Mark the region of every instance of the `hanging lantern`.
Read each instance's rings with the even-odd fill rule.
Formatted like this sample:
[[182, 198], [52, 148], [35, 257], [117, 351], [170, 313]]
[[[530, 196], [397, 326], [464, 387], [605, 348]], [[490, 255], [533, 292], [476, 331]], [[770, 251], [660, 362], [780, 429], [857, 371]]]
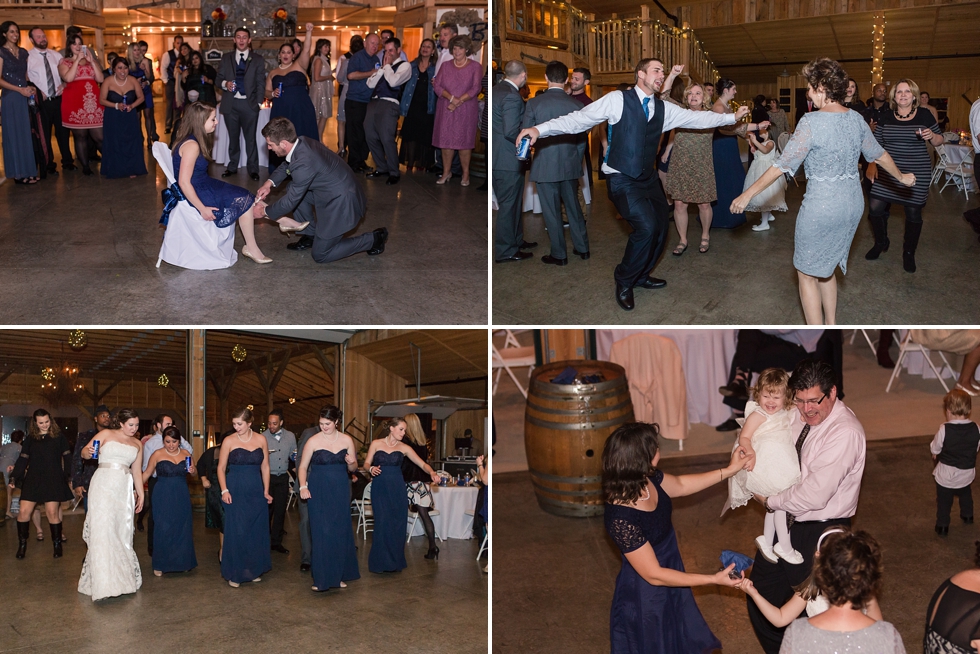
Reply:
[[157, 381], [158, 385], [165, 388], [169, 386], [169, 377], [164, 373], [160, 375]]
[[240, 363], [244, 361], [247, 355], [245, 348], [239, 344], [236, 344], [232, 349], [231, 353], [232, 357], [235, 362]]
[[294, 397], [290, 397], [288, 401], [290, 405], [291, 404], [295, 404], [296, 400], [296, 398]]
[[84, 348], [86, 346], [87, 342], [85, 333], [81, 330], [76, 329], [71, 331], [69, 334], [68, 341], [71, 348], [76, 350]]
[[55, 378], [55, 373], [53, 369], [49, 367], [45, 367], [47, 368], [42, 368], [41, 375], [45, 381], [50, 382]]
[[249, 404], [245, 407], [250, 411], [252, 411], [254, 408], [255, 407], [251, 404]]

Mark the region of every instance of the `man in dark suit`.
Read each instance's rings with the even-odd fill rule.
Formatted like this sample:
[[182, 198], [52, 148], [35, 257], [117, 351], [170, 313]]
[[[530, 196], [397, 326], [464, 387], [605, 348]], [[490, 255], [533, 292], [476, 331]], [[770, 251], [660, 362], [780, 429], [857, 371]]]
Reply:
[[812, 100], [807, 97], [806, 101], [800, 104], [797, 109], [795, 117], [795, 124], [798, 125], [800, 120], [802, 116], [815, 110]]
[[[536, 183], [551, 244], [551, 252], [540, 259], [546, 264], [567, 265], [567, 251], [561, 216], [561, 203], [565, 205], [573, 247], [573, 253], [585, 259], [589, 258], [589, 246], [584, 217], [578, 202], [576, 181], [582, 176], [582, 160], [585, 152], [586, 134], [571, 134], [543, 140], [536, 148], [531, 168], [531, 180]], [[558, 61], [553, 61], [546, 65], [545, 75], [548, 87], [546, 92], [527, 101], [523, 121], [523, 127], [530, 127], [581, 109], [582, 103], [563, 92], [568, 75], [568, 66]]]
[[250, 177], [257, 182], [259, 178], [258, 153], [256, 135], [260, 102], [264, 99], [265, 79], [265, 69], [264, 58], [251, 50], [251, 37], [248, 28], [240, 27], [235, 32], [235, 50], [224, 54], [219, 65], [216, 82], [224, 90], [219, 110], [225, 121], [229, 138], [229, 163], [221, 177], [228, 177], [236, 173], [240, 160], [240, 135], [243, 131], [246, 144], [247, 166]]
[[492, 182], [498, 205], [494, 244], [494, 257], [496, 262], [520, 261], [531, 257], [530, 253], [520, 251], [524, 243], [521, 219], [524, 182], [524, 163], [516, 158], [515, 142], [521, 127], [525, 109], [524, 101], [520, 94], [520, 88], [525, 85], [527, 75], [526, 68], [522, 62], [513, 59], [504, 65], [505, 79], [494, 86], [492, 96]]
[[312, 246], [312, 257], [319, 263], [332, 262], [360, 252], [376, 255], [383, 253], [388, 235], [387, 228], [376, 229], [372, 232], [347, 238], [343, 234], [355, 228], [366, 210], [366, 199], [357, 179], [346, 162], [316, 139], [297, 137], [294, 125], [285, 117], [275, 117], [263, 128], [262, 134], [266, 139], [268, 148], [285, 160], [256, 193], [257, 200], [264, 200], [274, 186], [280, 185], [290, 175], [292, 180], [283, 196], [272, 206], [257, 202], [252, 214], [256, 219], [265, 217], [274, 220], [290, 212], [301, 222], [309, 221], [310, 225], [300, 232], [301, 238], [293, 249], [305, 249]]

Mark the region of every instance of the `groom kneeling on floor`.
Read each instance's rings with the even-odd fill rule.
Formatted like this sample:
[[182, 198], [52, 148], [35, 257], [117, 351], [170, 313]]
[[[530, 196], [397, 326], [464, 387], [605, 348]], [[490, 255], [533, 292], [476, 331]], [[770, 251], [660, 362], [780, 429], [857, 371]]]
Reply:
[[297, 137], [293, 124], [287, 118], [275, 117], [261, 130], [269, 149], [285, 160], [255, 194], [258, 201], [268, 196], [273, 186], [279, 186], [290, 175], [292, 179], [284, 195], [272, 206], [257, 202], [253, 210], [253, 217], [275, 219], [291, 212], [298, 221], [310, 221], [309, 226], [300, 232], [301, 240], [286, 247], [296, 250], [311, 248], [313, 259], [319, 263], [331, 262], [365, 251], [370, 255], [383, 254], [388, 236], [387, 228], [379, 228], [370, 233], [347, 237], [343, 235], [354, 228], [366, 211], [366, 202], [364, 194], [351, 170], [343, 160], [317, 140], [306, 137]]

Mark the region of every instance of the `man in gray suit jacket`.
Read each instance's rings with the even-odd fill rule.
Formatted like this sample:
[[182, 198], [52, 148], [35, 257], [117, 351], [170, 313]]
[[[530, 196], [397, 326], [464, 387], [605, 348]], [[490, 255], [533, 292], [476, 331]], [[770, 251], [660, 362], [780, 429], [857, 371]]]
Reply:
[[[590, 257], [585, 221], [577, 199], [577, 181], [583, 174], [582, 162], [585, 149], [585, 134], [570, 134], [544, 140], [536, 146], [531, 169], [531, 180], [535, 182], [551, 244], [551, 252], [540, 259], [546, 264], [567, 265], [567, 251], [561, 216], [561, 203], [565, 205], [573, 246], [573, 253], [585, 259]], [[551, 61], [546, 67], [547, 91], [527, 101], [523, 123], [525, 129], [581, 109], [582, 104], [565, 93], [564, 88], [568, 75], [568, 66], [558, 61]]]
[[283, 196], [273, 205], [257, 202], [253, 211], [254, 218], [268, 218], [274, 220], [290, 212], [301, 222], [309, 221], [309, 225], [299, 233], [302, 239], [312, 239], [312, 257], [319, 263], [328, 263], [362, 251], [374, 256], [383, 252], [388, 235], [386, 227], [348, 238], [343, 235], [356, 227], [366, 210], [366, 199], [357, 179], [346, 162], [316, 139], [297, 137], [294, 125], [285, 117], [275, 117], [263, 128], [262, 133], [270, 149], [285, 160], [256, 193], [257, 200], [265, 200], [273, 186], [278, 186], [290, 175], [292, 180]]
[[521, 221], [524, 180], [524, 162], [517, 159], [514, 143], [521, 127], [525, 106], [519, 90], [526, 82], [526, 68], [522, 62], [513, 60], [504, 64], [505, 79], [494, 86], [492, 96], [492, 183], [498, 206], [494, 245], [495, 262], [518, 261], [532, 257], [530, 253], [520, 251], [524, 242]]
[[264, 58], [250, 49], [251, 37], [248, 28], [238, 27], [234, 37], [236, 48], [222, 56], [217, 73], [216, 82], [223, 91], [219, 111], [224, 118], [229, 136], [229, 162], [221, 177], [228, 177], [236, 173], [240, 159], [240, 141], [239, 134], [243, 131], [246, 144], [247, 166], [250, 177], [257, 182], [259, 178], [258, 153], [256, 135], [260, 105], [264, 99], [265, 81], [266, 75]]

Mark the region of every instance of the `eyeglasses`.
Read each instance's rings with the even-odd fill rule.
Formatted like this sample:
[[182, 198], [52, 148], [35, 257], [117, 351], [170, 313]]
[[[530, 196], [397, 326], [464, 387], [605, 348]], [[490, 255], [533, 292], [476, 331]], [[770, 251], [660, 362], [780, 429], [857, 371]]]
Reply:
[[816, 406], [820, 404], [823, 400], [827, 398], [828, 394], [826, 393], [818, 399], [814, 400], [793, 400], [794, 404], [798, 407], [804, 408], [808, 405]]

